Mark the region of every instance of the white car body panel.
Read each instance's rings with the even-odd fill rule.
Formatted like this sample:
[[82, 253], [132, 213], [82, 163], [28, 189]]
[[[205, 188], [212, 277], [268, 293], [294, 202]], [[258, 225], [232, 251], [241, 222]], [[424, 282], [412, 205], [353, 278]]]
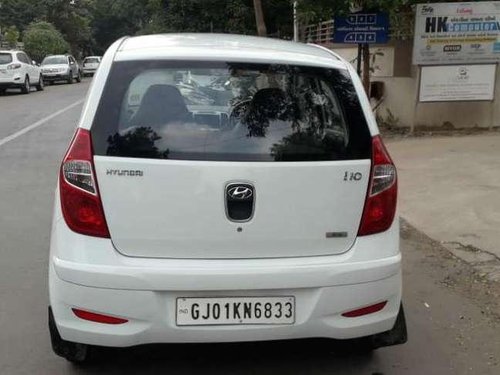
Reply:
[[[376, 235], [357, 238], [350, 251], [340, 255], [296, 258], [203, 260], [134, 258], [125, 256], [116, 251], [111, 240], [79, 235], [69, 229], [63, 220], [57, 191], [55, 202], [49, 273], [49, 290], [51, 305], [60, 333], [64, 339], [93, 345], [123, 347], [149, 343], [218, 342], [270, 340], [315, 337], [345, 339], [365, 336], [389, 330], [394, 325], [401, 298], [401, 256], [399, 250], [399, 224], [397, 219], [388, 231]], [[235, 296], [296, 296], [296, 323], [291, 326], [242, 326], [178, 327], [172, 319], [175, 315], [175, 302], [178, 297]], [[78, 319], [70, 312], [73, 306], [123, 317], [129, 320], [128, 324], [107, 326]], [[345, 311], [387, 299], [388, 304], [381, 313], [350, 319], [340, 315]]]
[[258, 290], [288, 288], [308, 288], [373, 282], [396, 275], [400, 269], [401, 256], [399, 250], [399, 222], [397, 218], [389, 230], [372, 236], [358, 237], [349, 251], [339, 255], [259, 259], [165, 259], [130, 257], [119, 253], [110, 239], [96, 238], [75, 233], [68, 228], [62, 216], [58, 191], [55, 198], [53, 228], [51, 247], [51, 261], [58, 276], [64, 281], [75, 284], [98, 288], [163, 291], [168, 290], [182, 291], [192, 289], [193, 275], [197, 275], [204, 280], [196, 283], [196, 290], [204, 291], [221, 290]]
[[[356, 237], [369, 179], [370, 160], [295, 163], [291, 162], [269, 163], [213, 162], [119, 158], [95, 156], [94, 161], [106, 218], [116, 250], [128, 256], [167, 258], [256, 258], [310, 256], [342, 253], [350, 249]], [[229, 181], [246, 181], [254, 184], [256, 198], [253, 218], [246, 224], [231, 221], [226, 217], [224, 188]], [[108, 174], [108, 170], [138, 170], [143, 171], [143, 176], [134, 178]], [[345, 172], [362, 174], [362, 180], [351, 183], [344, 181]], [[342, 233], [346, 236], [327, 239], [326, 232]], [[124, 220], [127, 216], [137, 220]], [[240, 233], [236, 230], [240, 227], [244, 228]]]
[[[56, 193], [50, 248], [49, 283], [50, 303], [59, 333], [64, 340], [95, 345], [122, 347], [149, 343], [212, 342], [247, 341], [318, 337], [345, 339], [367, 336], [387, 331], [394, 326], [401, 304], [401, 257], [399, 249], [399, 221], [396, 216], [390, 228], [384, 232], [360, 237], [357, 233], [368, 187], [371, 161], [367, 159], [318, 162], [217, 162], [148, 159], [101, 156], [95, 155], [94, 160], [98, 185], [111, 238], [85, 236], [71, 231], [63, 218], [58, 189]], [[110, 71], [115, 61], [162, 59], [282, 63], [348, 70], [354, 85], [372, 137], [380, 133], [360, 80], [350, 64], [329, 51], [319, 47], [262, 38], [225, 35], [170, 34], [119, 39], [106, 51], [91, 84], [78, 125], [82, 129], [90, 130]], [[176, 325], [176, 299], [180, 297], [218, 297], [295, 296], [295, 323], [291, 325], [182, 327]], [[223, 203], [224, 184], [231, 180], [248, 181], [255, 183], [257, 197], [255, 215], [245, 226], [226, 219]], [[82, 320], [73, 315], [72, 307], [127, 319], [126, 324], [108, 325]], [[387, 300], [387, 305], [379, 312], [355, 318], [343, 317], [342, 313]], [[143, 178], [108, 176], [108, 170], [130, 170], [143, 169]], [[342, 183], [345, 171], [360, 172], [363, 176], [357, 184]], [[326, 232], [347, 232], [347, 237], [326, 238]], [[272, 207], [278, 208], [284, 220], [279, 221]]]

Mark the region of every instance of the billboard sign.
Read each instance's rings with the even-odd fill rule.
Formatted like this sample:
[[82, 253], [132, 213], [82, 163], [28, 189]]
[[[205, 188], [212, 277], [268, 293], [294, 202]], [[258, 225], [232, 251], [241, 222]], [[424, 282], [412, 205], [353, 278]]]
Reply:
[[389, 39], [389, 18], [387, 14], [378, 12], [380, 13], [355, 13], [340, 17], [334, 17], [334, 29], [333, 42], [336, 43], [361, 44], [375, 44], [373, 43], [383, 44], [387, 43]]
[[420, 90], [419, 98], [420, 102], [453, 101], [490, 101], [494, 99], [494, 95], [496, 64], [490, 64], [488, 65], [462, 65], [440, 66], [423, 66], [421, 71]]
[[413, 64], [418, 65], [485, 63], [500, 62], [500, 1], [490, 2], [444, 3], [426, 4], [418, 4], [416, 8], [414, 43], [413, 54]]

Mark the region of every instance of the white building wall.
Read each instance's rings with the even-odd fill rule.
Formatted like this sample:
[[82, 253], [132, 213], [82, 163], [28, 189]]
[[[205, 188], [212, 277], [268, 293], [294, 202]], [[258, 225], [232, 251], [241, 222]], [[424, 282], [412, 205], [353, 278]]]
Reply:
[[500, 126], [500, 73], [498, 67], [496, 73], [495, 96], [494, 101], [458, 102], [418, 103], [419, 80], [417, 67], [413, 66], [411, 77], [378, 77], [374, 79], [385, 83], [385, 99], [378, 111], [379, 115], [386, 117], [388, 108], [400, 120], [398, 125], [413, 127], [438, 127], [451, 124], [455, 128], [465, 128], [476, 127], [487, 128]]
[[[398, 125], [404, 127], [437, 127], [453, 125], [454, 128], [465, 128], [476, 127], [487, 128], [500, 126], [500, 66], [496, 70], [496, 80], [494, 101], [418, 103], [419, 83], [419, 67], [410, 64], [411, 60], [411, 40], [393, 45], [371, 47], [371, 51], [382, 51], [383, 55], [377, 56], [375, 62], [376, 68], [371, 74], [371, 82], [378, 81], [384, 82], [385, 89], [384, 100], [376, 112], [381, 116], [386, 118], [388, 108], [394, 116], [399, 119]], [[342, 45], [327, 45], [333, 50], [346, 58], [354, 64], [357, 51], [356, 46]]]

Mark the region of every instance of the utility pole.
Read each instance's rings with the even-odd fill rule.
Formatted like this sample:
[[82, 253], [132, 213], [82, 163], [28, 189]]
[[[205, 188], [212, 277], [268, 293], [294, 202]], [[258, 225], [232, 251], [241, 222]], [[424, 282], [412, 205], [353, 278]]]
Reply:
[[261, 0], [253, 0], [254, 6], [255, 15], [257, 28], [257, 32], [259, 36], [267, 36], [267, 31], [264, 19], [263, 10]]
[[[370, 48], [368, 43], [364, 43], [362, 44], [358, 44], [358, 55], [357, 66], [358, 74], [362, 73], [362, 82], [366, 92], [369, 96], [370, 86]], [[366, 0], [356, 0], [351, 3], [351, 12], [360, 12], [365, 10]], [[362, 63], [362, 69], [360, 68]]]
[[362, 79], [364, 88], [367, 95], [370, 95], [370, 53], [369, 44], [365, 43], [363, 46], [363, 75]]
[[298, 20], [297, 9], [298, 1], [294, 1], [293, 4], [293, 29], [294, 33], [293, 38], [294, 42], [298, 42], [299, 40], [299, 27]]

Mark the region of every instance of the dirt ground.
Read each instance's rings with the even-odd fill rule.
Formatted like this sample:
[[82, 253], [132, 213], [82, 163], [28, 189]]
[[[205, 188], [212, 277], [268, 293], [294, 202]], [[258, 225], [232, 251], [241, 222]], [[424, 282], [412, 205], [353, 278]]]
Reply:
[[[464, 261], [454, 255], [438, 241], [432, 239], [428, 236], [415, 228], [402, 218], [401, 223], [401, 240], [409, 245], [404, 248], [410, 248], [419, 252], [418, 257], [422, 267], [418, 269], [428, 274], [429, 277], [436, 278], [439, 283], [452, 291], [461, 295], [472, 301], [477, 305], [482, 307], [481, 314], [488, 318], [493, 325], [500, 325], [500, 282], [495, 282], [490, 280], [479, 272], [469, 263]], [[406, 250], [403, 256], [412, 258], [416, 255]], [[498, 349], [500, 356], [500, 346]], [[500, 336], [498, 339], [500, 344]]]

